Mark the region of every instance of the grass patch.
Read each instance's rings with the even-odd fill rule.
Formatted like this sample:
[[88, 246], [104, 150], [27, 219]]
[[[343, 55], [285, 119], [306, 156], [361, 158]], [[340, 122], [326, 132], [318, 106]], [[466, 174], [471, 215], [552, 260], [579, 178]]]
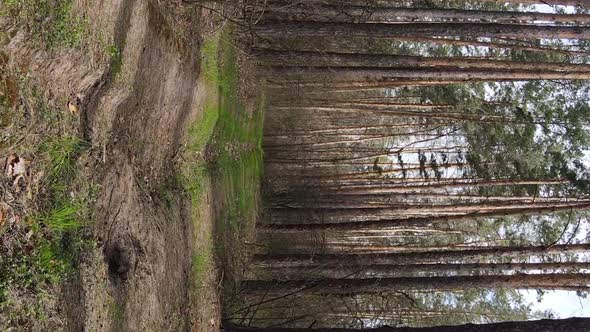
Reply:
[[5, 246], [0, 247], [0, 313], [0, 330], [58, 330], [62, 328], [61, 311], [59, 305], [60, 286], [75, 270], [80, 253], [93, 244], [93, 240], [84, 235], [85, 227], [91, 218], [90, 210], [97, 188], [80, 171], [79, 159], [87, 153], [88, 145], [78, 137], [78, 124], [76, 119], [62, 109], [45, 100], [26, 76], [2, 67], [0, 71], [4, 84], [0, 84], [0, 95], [6, 95], [7, 89], [18, 97], [19, 103], [13, 103], [6, 99], [0, 103], [0, 114], [10, 114], [3, 128], [2, 141], [8, 154], [12, 154], [27, 161], [24, 176], [16, 187], [12, 179], [0, 179], [1, 188], [14, 199], [2, 206], [4, 216], [9, 222], [0, 223], [0, 240]]
[[219, 93], [219, 116], [211, 144], [216, 153], [216, 158], [211, 165], [217, 199], [216, 234], [216, 254], [224, 271], [224, 296], [227, 306], [237, 299], [239, 282], [246, 267], [247, 256], [244, 244], [251, 237], [258, 215], [260, 183], [263, 170], [261, 144], [262, 140], [264, 95], [259, 95], [254, 109], [248, 108], [240, 97], [240, 71], [238, 65], [237, 50], [233, 42], [231, 30], [227, 29], [220, 37], [219, 57], [220, 61], [218, 89]]
[[123, 66], [123, 56], [121, 50], [121, 49], [114, 45], [108, 45], [106, 48], [106, 52], [110, 59], [111, 69], [111, 74], [114, 79], [116, 79], [121, 71]]
[[211, 241], [207, 239], [206, 243], [201, 246], [198, 251], [192, 255], [191, 267], [191, 271], [192, 275], [191, 282], [192, 293], [198, 293], [198, 289], [207, 286], [203, 284], [203, 283], [211, 269], [212, 263], [212, 252]]
[[210, 259], [209, 255], [205, 255], [204, 253], [200, 253], [193, 255], [192, 260], [193, 274], [197, 276], [203, 274], [206, 270], [209, 263]]
[[219, 59], [218, 55], [219, 49], [220, 33], [216, 33], [216, 34], [209, 38], [204, 41], [201, 54], [201, 69], [204, 76], [207, 81], [213, 84], [218, 84], [219, 80]]
[[125, 314], [124, 305], [108, 294], [108, 302], [107, 300], [109, 313], [113, 321], [115, 331], [124, 331]]
[[[205, 158], [206, 147], [210, 141], [213, 134], [219, 117], [218, 97], [215, 93], [207, 95], [203, 111], [197, 117], [188, 129], [188, 136], [184, 158], [187, 161], [181, 166], [182, 183], [185, 190], [190, 195], [196, 214], [199, 208], [198, 205], [202, 194], [204, 191], [204, 184], [208, 175], [207, 164]], [[206, 83], [214, 93], [217, 80], [218, 65], [217, 60], [218, 35], [214, 35], [213, 37], [205, 41], [201, 54], [201, 70], [205, 78]]]
[[69, 231], [73, 231], [79, 228], [80, 224], [78, 220], [78, 213], [81, 211], [80, 206], [72, 203], [67, 203], [40, 215], [36, 222], [47, 227], [52, 234], [61, 234]]
[[[181, 168], [183, 188], [191, 197], [195, 229], [201, 229], [200, 205], [204, 191], [211, 189], [216, 212], [214, 230], [212, 237], [195, 244], [195, 251], [192, 258], [191, 281], [191, 294], [193, 306], [198, 304], [200, 293], [197, 289], [206, 282], [208, 276], [212, 271], [215, 259], [223, 269], [223, 284], [225, 302], [235, 296], [245, 259], [243, 246], [254, 227], [258, 212], [258, 195], [262, 170], [262, 155], [261, 144], [262, 140], [264, 96], [259, 96], [254, 110], [245, 105], [239, 94], [240, 73], [236, 48], [232, 44], [232, 31], [227, 27], [204, 42], [201, 55], [201, 70], [208, 92], [203, 111], [189, 128], [186, 149], [183, 154], [184, 163]], [[212, 188], [205, 187], [211, 182]]]
[[4, 0], [1, 15], [9, 17], [13, 19], [14, 23], [26, 29], [34, 41], [48, 49], [53, 49], [59, 47], [74, 47], [79, 46], [85, 31], [86, 22], [72, 14], [73, 0]]
[[73, 180], [76, 176], [78, 171], [76, 163], [76, 160], [79, 155], [86, 147], [86, 143], [77, 137], [67, 135], [65, 136], [59, 136], [49, 137], [40, 147], [39, 155], [43, 158], [46, 165], [47, 172], [45, 180], [46, 184], [52, 187], [51, 190], [54, 194], [58, 192], [62, 192], [66, 189], [60, 186], [67, 185], [69, 181]]
[[[180, 171], [180, 176], [182, 187], [191, 200], [191, 214], [195, 232], [194, 236], [197, 240], [201, 226], [201, 203], [209, 182], [209, 167], [206, 156], [206, 151], [214, 132], [217, 124], [219, 113], [218, 95], [216, 94], [217, 76], [218, 67], [217, 56], [218, 34], [206, 40], [201, 55], [201, 70], [205, 83], [205, 91], [212, 92], [207, 94], [203, 110], [198, 115], [188, 129], [186, 147], [183, 153], [183, 161]], [[202, 289], [205, 285], [208, 274], [212, 272], [214, 268], [212, 264], [213, 248], [211, 239], [205, 234], [206, 238], [195, 241], [191, 264], [191, 275], [189, 279], [190, 295], [190, 300], [194, 309], [202, 300]]]
[[203, 111], [198, 118], [189, 129], [189, 150], [198, 153], [205, 153], [205, 148], [212, 136], [219, 117], [218, 107], [216, 102], [208, 100]]

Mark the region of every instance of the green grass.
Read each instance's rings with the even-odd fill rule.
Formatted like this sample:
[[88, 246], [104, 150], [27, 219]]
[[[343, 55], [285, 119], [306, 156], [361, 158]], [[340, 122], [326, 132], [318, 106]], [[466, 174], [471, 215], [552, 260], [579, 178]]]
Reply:
[[109, 295], [108, 298], [108, 306], [109, 312], [113, 321], [115, 331], [124, 331], [125, 314], [124, 305]]
[[15, 23], [24, 28], [28, 31], [34, 40], [48, 49], [53, 49], [59, 47], [74, 47], [79, 46], [85, 32], [86, 23], [81, 19], [72, 14], [73, 0], [3, 0], [3, 8], [0, 15], [7, 16], [13, 19]]
[[246, 258], [244, 245], [253, 229], [258, 216], [258, 196], [262, 173], [262, 153], [261, 144], [262, 136], [264, 95], [259, 95], [256, 109], [247, 109], [239, 98], [239, 74], [237, 60], [237, 50], [233, 45], [230, 30], [220, 36], [219, 58], [221, 63], [219, 74], [219, 116], [212, 141], [218, 154], [211, 168], [219, 199], [219, 213], [216, 217], [216, 254], [224, 271], [224, 296], [228, 304], [235, 298]]
[[209, 239], [207, 243], [203, 244], [198, 252], [195, 252], [192, 256], [191, 266], [191, 270], [192, 276], [190, 284], [193, 292], [198, 292], [198, 289], [204, 287], [202, 283], [204, 279], [205, 280], [207, 272], [208, 274], [212, 268], [212, 246]]
[[[206, 84], [205, 91], [211, 91], [206, 97], [204, 108], [189, 127], [186, 148], [183, 154], [183, 163], [180, 170], [180, 180], [183, 188], [191, 200], [192, 217], [195, 231], [200, 229], [201, 215], [200, 211], [203, 195], [208, 189], [205, 185], [209, 183], [209, 165], [206, 159], [206, 151], [215, 130], [219, 114], [218, 96], [216, 92], [218, 65], [217, 58], [218, 34], [206, 40], [202, 49], [201, 58], [201, 71]], [[192, 256], [191, 267], [191, 276], [189, 282], [191, 303], [195, 305], [200, 302], [200, 294], [208, 273], [211, 273], [213, 269], [212, 265], [213, 247], [211, 239], [206, 237], [206, 241], [195, 242], [195, 250]]]
[[203, 253], [198, 253], [192, 256], [192, 263], [193, 271], [194, 275], [202, 275], [205, 271], [207, 267], [208, 263], [209, 265], [210, 256], [207, 255]]
[[206, 190], [204, 183], [211, 183], [216, 209], [214, 238], [209, 243], [198, 245], [199, 249], [192, 257], [192, 281], [196, 286], [201, 283], [214, 255], [224, 269], [224, 288], [227, 294], [232, 294], [239, 279], [239, 271], [244, 258], [242, 245], [246, 238], [248, 231], [253, 229], [257, 217], [258, 195], [262, 170], [262, 155], [261, 148], [263, 120], [262, 109], [265, 101], [263, 96], [258, 97], [256, 110], [247, 109], [239, 97], [239, 74], [236, 49], [232, 44], [232, 30], [227, 28], [204, 42], [202, 53], [201, 72], [212, 93], [207, 96], [204, 110], [190, 127], [187, 148], [187, 155], [206, 154], [205, 158], [188, 163], [183, 169], [183, 185], [192, 198], [195, 223], [199, 222], [199, 204], [202, 193]]
[[68, 202], [67, 203], [42, 214], [38, 218], [36, 222], [47, 227], [50, 232], [54, 234], [59, 234], [78, 229], [81, 225], [78, 219], [78, 214], [81, 210], [81, 206]]
[[[190, 195], [194, 208], [196, 214], [199, 208], [198, 206], [201, 196], [205, 189], [204, 184], [208, 175], [206, 160], [204, 158], [206, 148], [212, 137], [218, 120], [219, 112], [218, 97], [215, 93], [211, 95], [207, 95], [203, 111], [197, 117], [189, 128], [185, 154], [186, 161], [182, 167], [181, 172], [182, 183], [185, 190]], [[213, 87], [217, 85], [218, 71], [217, 53], [218, 45], [218, 35], [212, 36], [212, 38], [205, 40], [201, 55], [202, 60], [201, 64], [201, 68], [207, 84]]]
[[109, 45], [107, 46], [106, 47], [106, 52], [110, 59], [111, 67], [111, 74], [114, 79], [116, 79], [120, 73], [123, 67], [123, 55], [120, 48], [114, 45]]
[[[214, 141], [221, 153], [216, 162], [217, 173], [228, 195], [226, 202], [231, 213], [237, 215], [245, 215], [255, 210], [256, 206], [255, 194], [262, 172], [262, 154], [261, 145], [263, 125], [263, 115], [264, 95], [259, 95], [257, 102], [257, 109], [247, 110], [238, 97], [239, 85], [236, 48], [232, 45], [230, 37], [225, 35], [226, 40], [222, 44], [220, 55], [223, 65], [220, 71], [219, 90], [220, 96], [220, 110], [218, 122], [214, 136]], [[239, 145], [245, 149], [232, 154], [228, 152], [227, 146]]]
[[203, 153], [212, 136], [219, 117], [219, 110], [216, 102], [208, 100], [205, 105], [204, 110], [189, 130], [189, 135], [190, 139], [189, 144], [189, 148], [191, 151]]
[[219, 32], [204, 41], [201, 53], [201, 69], [205, 79], [209, 82], [214, 84], [218, 84], [219, 80], [219, 48], [220, 34]]
[[44, 160], [47, 166], [46, 182], [51, 185], [59, 185], [73, 179], [77, 173], [76, 160], [78, 156], [84, 149], [87, 145], [80, 138], [73, 136], [65, 135], [67, 136], [59, 136], [49, 137], [40, 147], [40, 154]]
[[[47, 103], [26, 78], [24, 74], [18, 77], [18, 96], [23, 103], [14, 107], [7, 103], [0, 104], [1, 114], [12, 113], [12, 125], [6, 128], [8, 137], [14, 137], [7, 142], [13, 146], [11, 152], [29, 161], [27, 183], [26, 194], [10, 187], [17, 203], [10, 207], [21, 217], [17, 228], [6, 224], [0, 226], [0, 239], [12, 241], [11, 249], [0, 248], [0, 313], [0, 330], [18, 327], [31, 330], [53, 330], [58, 327], [55, 318], [59, 314], [56, 305], [60, 285], [70, 277], [78, 261], [79, 254], [93, 244], [93, 240], [85, 238], [82, 231], [90, 219], [90, 207], [98, 189], [80, 171], [78, 160], [88, 149], [87, 144], [77, 137], [75, 120], [65, 110]], [[23, 201], [29, 206], [26, 210], [21, 207]]]

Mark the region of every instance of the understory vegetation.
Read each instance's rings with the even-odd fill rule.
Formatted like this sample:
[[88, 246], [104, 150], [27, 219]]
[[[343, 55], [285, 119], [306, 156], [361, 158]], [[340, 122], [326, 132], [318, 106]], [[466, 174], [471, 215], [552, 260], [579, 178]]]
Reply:
[[4, 313], [0, 319], [0, 327], [19, 326], [29, 328], [52, 328], [61, 324], [59, 309], [56, 305], [60, 286], [69, 276], [75, 267], [78, 255], [84, 247], [94, 245], [87, 235], [91, 212], [90, 207], [97, 188], [83, 173], [84, 163], [88, 156], [88, 146], [80, 137], [75, 116], [64, 107], [56, 105], [42, 96], [26, 73], [8, 65], [8, 56], [5, 56], [0, 71], [2, 131], [1, 143], [3, 150], [9, 152], [4, 159], [5, 167], [1, 185], [2, 204], [0, 218], [0, 238], [2, 242], [0, 261], [0, 310]]
[[[79, 133], [77, 108], [69, 108], [57, 102], [37, 88], [38, 84], [29, 74], [28, 68], [22, 67], [7, 54], [1, 53], [0, 58], [0, 101], [1, 133], [0, 142], [3, 164], [0, 193], [0, 286], [0, 329], [15, 327], [27, 330], [52, 330], [63, 327], [63, 309], [59, 304], [62, 285], [71, 277], [78, 263], [80, 253], [95, 245], [89, 233], [91, 217], [91, 206], [98, 188], [86, 175], [90, 151], [88, 145]], [[50, 50], [78, 46], [84, 34], [85, 24], [82, 20], [72, 15], [73, 1], [7, 0], [0, 6], [0, 14], [8, 19], [10, 28], [6, 32], [23, 29], [36, 47]]]
[[60, 47], [74, 47], [79, 45], [85, 33], [86, 24], [84, 20], [72, 14], [73, 0], [56, 1], [48, 0], [4, 0], [0, 9], [0, 16], [6, 16], [10, 17], [13, 25], [24, 27], [37, 46], [42, 48], [53, 49]]
[[259, 95], [254, 102], [254, 107], [245, 104], [241, 95], [239, 62], [237, 52], [241, 52], [233, 39], [232, 28], [228, 27], [206, 39], [202, 49], [202, 64], [201, 68], [208, 92], [204, 108], [190, 128], [182, 169], [182, 182], [186, 191], [191, 195], [195, 223], [203, 222], [199, 217], [201, 200], [206, 191], [210, 191], [214, 201], [215, 235], [199, 246], [193, 257], [193, 271], [192, 282], [198, 285], [203, 279], [205, 273], [211, 272], [213, 259], [219, 262], [220, 275], [223, 275], [223, 288], [226, 301], [235, 296], [238, 291], [239, 279], [243, 272], [245, 259], [243, 248], [258, 217], [258, 196], [262, 165], [261, 147], [264, 97]]

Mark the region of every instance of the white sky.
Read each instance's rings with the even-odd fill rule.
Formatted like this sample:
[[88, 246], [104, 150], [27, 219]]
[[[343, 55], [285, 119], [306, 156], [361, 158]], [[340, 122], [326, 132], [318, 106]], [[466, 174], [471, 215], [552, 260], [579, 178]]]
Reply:
[[575, 12], [575, 7], [571, 6], [554, 6], [543, 4], [539, 5], [534, 5], [533, 7], [533, 11], [544, 13], [555, 13], [555, 8], [557, 7], [562, 9], [568, 14], [574, 14]]
[[526, 301], [530, 302], [534, 310], [539, 310], [543, 311], [548, 310], [552, 310], [559, 318], [578, 317], [590, 317], [590, 296], [585, 299], [578, 297], [575, 292], [569, 291], [546, 291], [542, 298], [541, 303], [537, 302], [537, 292], [533, 290], [522, 290], [520, 291], [524, 296]]

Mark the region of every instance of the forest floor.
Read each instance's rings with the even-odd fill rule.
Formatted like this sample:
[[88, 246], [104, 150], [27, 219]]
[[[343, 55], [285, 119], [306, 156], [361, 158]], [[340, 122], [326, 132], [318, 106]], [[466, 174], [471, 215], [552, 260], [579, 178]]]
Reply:
[[253, 71], [230, 27], [197, 7], [154, 1], [65, 1], [46, 7], [43, 1], [8, 1], [0, 7], [0, 107], [2, 175], [0, 183], [0, 327], [27, 330], [172, 330], [219, 331], [224, 301], [231, 302], [244, 266], [245, 245], [250, 242], [257, 217], [261, 172], [262, 96], [254, 82]]

